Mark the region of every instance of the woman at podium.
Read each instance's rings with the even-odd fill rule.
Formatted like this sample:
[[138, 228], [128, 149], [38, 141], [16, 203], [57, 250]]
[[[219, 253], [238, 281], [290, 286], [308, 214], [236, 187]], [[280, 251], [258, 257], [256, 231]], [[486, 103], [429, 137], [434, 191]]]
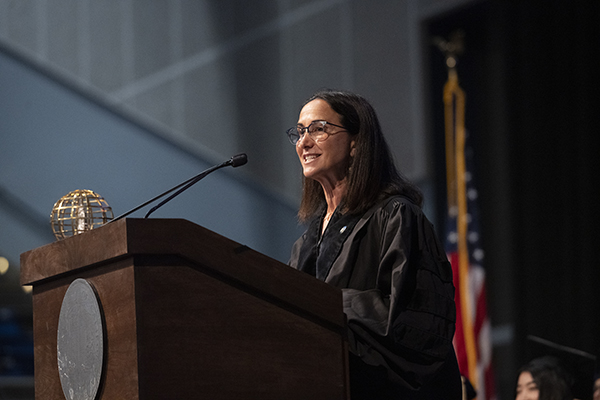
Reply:
[[461, 399], [461, 382], [452, 342], [455, 328], [455, 309], [451, 267], [431, 224], [421, 210], [423, 197], [419, 189], [400, 174], [394, 163], [374, 109], [366, 99], [353, 93], [326, 90], [317, 92], [304, 103], [296, 125], [286, 132], [295, 148], [303, 170], [303, 195], [298, 217], [308, 228], [293, 246], [289, 265], [343, 290], [344, 311], [347, 316], [350, 357], [350, 386], [352, 399]]

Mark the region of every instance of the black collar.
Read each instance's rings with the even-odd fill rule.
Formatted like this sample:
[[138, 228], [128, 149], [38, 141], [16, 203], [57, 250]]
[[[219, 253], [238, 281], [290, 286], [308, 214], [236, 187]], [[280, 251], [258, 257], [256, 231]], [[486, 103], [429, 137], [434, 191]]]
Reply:
[[329, 222], [323, 235], [321, 235], [321, 227], [325, 213], [325, 209], [322, 213], [321, 216], [313, 219], [304, 235], [304, 241], [299, 253], [298, 262], [298, 269], [316, 277], [321, 280], [325, 280], [334, 262], [339, 255], [343, 244], [353, 230], [356, 224], [360, 219], [361, 215], [353, 215], [343, 214], [336, 209]]

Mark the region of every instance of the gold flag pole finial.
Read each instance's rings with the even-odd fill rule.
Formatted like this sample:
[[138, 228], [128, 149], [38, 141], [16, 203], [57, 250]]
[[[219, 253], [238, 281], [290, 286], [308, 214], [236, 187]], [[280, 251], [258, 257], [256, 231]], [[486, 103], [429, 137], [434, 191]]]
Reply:
[[441, 37], [437, 36], [433, 38], [433, 44], [437, 46], [440, 51], [445, 54], [446, 65], [448, 69], [449, 73], [455, 74], [455, 68], [457, 64], [459, 55], [463, 54], [464, 50], [464, 42], [465, 32], [459, 29], [450, 34], [449, 41]]

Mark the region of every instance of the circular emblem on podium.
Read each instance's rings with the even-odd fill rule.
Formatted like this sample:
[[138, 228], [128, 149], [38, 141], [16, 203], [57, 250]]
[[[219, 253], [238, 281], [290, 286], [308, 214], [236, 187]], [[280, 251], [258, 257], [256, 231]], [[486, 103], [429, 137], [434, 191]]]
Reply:
[[94, 289], [89, 282], [83, 279], [75, 279], [68, 288], [62, 302], [59, 319], [57, 337], [57, 357], [60, 380], [65, 398], [69, 400], [79, 399], [84, 400], [94, 400], [98, 392], [102, 376], [104, 351], [104, 330], [100, 302]]

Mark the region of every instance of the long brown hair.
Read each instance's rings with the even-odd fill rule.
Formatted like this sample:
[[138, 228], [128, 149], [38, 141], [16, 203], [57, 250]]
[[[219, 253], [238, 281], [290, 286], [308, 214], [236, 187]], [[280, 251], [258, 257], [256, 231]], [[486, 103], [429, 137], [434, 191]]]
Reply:
[[[417, 205], [422, 206], [423, 196], [419, 188], [405, 178], [396, 167], [391, 153], [382, 132], [376, 112], [369, 102], [361, 96], [350, 92], [327, 90], [322, 90], [314, 94], [303, 103], [302, 108], [308, 103], [316, 99], [321, 99], [327, 102], [335, 112], [341, 116], [341, 123], [347, 130], [355, 142], [355, 153], [348, 171], [348, 191], [343, 201], [342, 212], [353, 214], [363, 212], [374, 205], [380, 199], [387, 196], [399, 194], [405, 196]], [[315, 180], [303, 177], [303, 194], [298, 216], [300, 221], [304, 222], [316, 216], [325, 204], [325, 198], [321, 185]]]

